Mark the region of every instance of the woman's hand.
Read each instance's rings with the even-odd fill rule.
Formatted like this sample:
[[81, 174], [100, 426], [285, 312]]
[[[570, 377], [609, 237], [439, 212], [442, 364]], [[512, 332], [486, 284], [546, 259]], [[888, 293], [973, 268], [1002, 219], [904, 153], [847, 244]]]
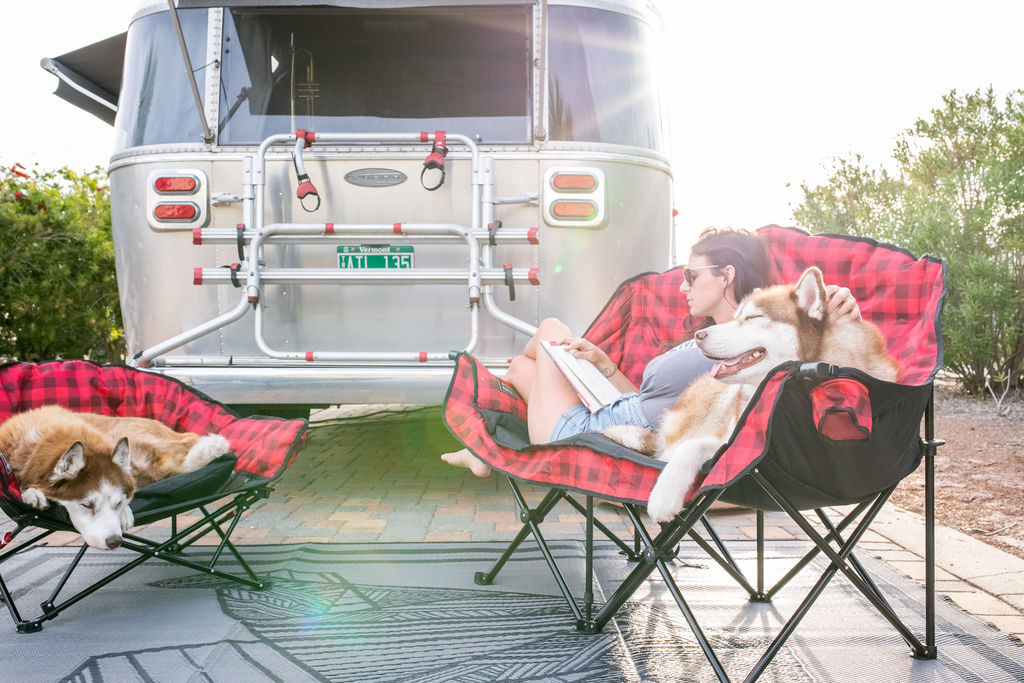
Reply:
[[616, 372], [616, 367], [605, 352], [596, 345], [584, 338], [578, 337], [569, 337], [561, 340], [559, 343], [565, 346], [575, 357], [587, 360], [593, 364], [604, 376], [611, 377]]
[[860, 309], [857, 302], [848, 288], [835, 285], [826, 285], [827, 305], [827, 309], [830, 316], [838, 319], [849, 316], [855, 319], [861, 319]]

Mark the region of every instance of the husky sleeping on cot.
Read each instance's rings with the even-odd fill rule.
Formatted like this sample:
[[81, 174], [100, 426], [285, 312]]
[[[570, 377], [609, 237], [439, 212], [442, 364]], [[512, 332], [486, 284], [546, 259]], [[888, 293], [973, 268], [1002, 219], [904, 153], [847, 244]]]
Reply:
[[213, 434], [202, 436], [192, 433], [177, 433], [157, 420], [137, 417], [111, 417], [88, 413], [76, 413], [58, 406], [46, 406], [12, 416], [0, 426], [0, 451], [7, 459], [19, 484], [23, 502], [38, 509], [46, 509], [52, 500], [64, 506], [75, 528], [90, 547], [109, 550], [120, 546], [123, 532], [135, 524], [129, 503], [136, 489], [170, 476], [200, 469], [230, 448], [226, 438]]

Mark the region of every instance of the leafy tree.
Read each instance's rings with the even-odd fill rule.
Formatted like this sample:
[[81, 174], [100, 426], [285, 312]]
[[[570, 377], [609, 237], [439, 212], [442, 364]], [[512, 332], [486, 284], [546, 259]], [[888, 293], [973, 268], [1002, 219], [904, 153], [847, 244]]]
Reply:
[[1013, 92], [1000, 103], [991, 89], [961, 95], [951, 90], [927, 119], [920, 119], [897, 139], [893, 155], [894, 170], [868, 167], [860, 156], [835, 161], [827, 183], [814, 187], [802, 186], [805, 201], [793, 212], [798, 223], [813, 232], [834, 232], [862, 235], [904, 246], [916, 254], [931, 253], [948, 259], [948, 296], [944, 313], [945, 363], [971, 392], [984, 391], [987, 383], [1018, 388], [1024, 385], [1024, 91]]
[[0, 263], [0, 358], [24, 360], [86, 358], [99, 362], [123, 361], [124, 349], [114, 262], [108, 193], [105, 175], [99, 169], [81, 174], [66, 168], [53, 172], [29, 171], [19, 164], [0, 172], [0, 243], [3, 247]]

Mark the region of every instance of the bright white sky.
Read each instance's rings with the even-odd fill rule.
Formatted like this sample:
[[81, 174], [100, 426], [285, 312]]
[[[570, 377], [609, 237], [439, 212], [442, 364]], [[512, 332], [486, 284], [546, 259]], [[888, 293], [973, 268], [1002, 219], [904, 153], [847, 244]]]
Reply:
[[[941, 96], [952, 88], [965, 91], [994, 86], [999, 97], [1024, 86], [1024, 68], [1020, 52], [1020, 33], [1024, 24], [1024, 2], [1017, 0], [860, 0], [854, 4], [813, 0], [737, 0], [730, 2], [659, 0], [666, 24], [666, 61], [672, 80], [667, 85], [674, 112], [672, 120], [678, 220], [685, 242], [710, 225], [754, 228], [769, 223], [792, 224], [792, 209], [800, 200], [799, 184], [823, 182], [830, 159], [860, 152], [871, 165], [886, 163], [897, 135], [940, 103]], [[6, 0], [0, 4], [0, 37], [6, 59], [5, 105], [0, 109], [0, 164], [84, 169], [107, 164], [113, 140], [111, 128], [52, 95], [57, 80], [38, 66], [40, 57], [55, 56], [124, 30], [138, 3], [134, 0], [83, 2], [79, 0]]]

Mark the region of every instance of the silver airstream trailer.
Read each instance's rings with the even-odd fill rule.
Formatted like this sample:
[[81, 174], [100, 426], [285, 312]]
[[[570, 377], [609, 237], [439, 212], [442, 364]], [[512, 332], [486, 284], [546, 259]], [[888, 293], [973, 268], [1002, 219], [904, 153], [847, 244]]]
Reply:
[[117, 271], [129, 362], [182, 379], [220, 401], [236, 405], [292, 406], [391, 402], [440, 403], [452, 369], [451, 352], [466, 349], [500, 373], [543, 317], [556, 316], [582, 332], [620, 281], [640, 272], [667, 268], [672, 254], [672, 181], [654, 51], [661, 23], [653, 3], [640, 0], [315, 0], [180, 0], [143, 6], [123, 35], [42, 63], [61, 78], [58, 93], [114, 124], [117, 139], [109, 167]]

